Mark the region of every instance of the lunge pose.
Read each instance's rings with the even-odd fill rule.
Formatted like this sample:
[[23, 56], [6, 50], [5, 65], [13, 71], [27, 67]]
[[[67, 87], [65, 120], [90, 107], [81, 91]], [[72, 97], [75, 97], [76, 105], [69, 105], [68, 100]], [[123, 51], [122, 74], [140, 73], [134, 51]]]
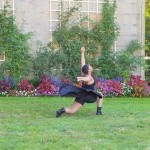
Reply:
[[88, 64], [85, 64], [85, 49], [83, 46], [81, 49], [81, 67], [83, 75], [84, 76], [77, 77], [77, 81], [80, 82], [82, 82], [82, 86], [81, 88], [70, 84], [63, 84], [60, 88], [59, 94], [62, 96], [70, 96], [75, 97], [75, 100], [72, 106], [70, 107], [64, 107], [56, 111], [56, 117], [59, 117], [64, 113], [72, 114], [78, 111], [84, 104], [85, 103], [91, 103], [96, 102], [97, 104], [97, 108], [96, 115], [102, 115], [102, 111], [103, 97], [102, 93], [100, 93], [96, 92], [95, 87], [95, 82], [93, 77], [92, 76], [93, 67]]

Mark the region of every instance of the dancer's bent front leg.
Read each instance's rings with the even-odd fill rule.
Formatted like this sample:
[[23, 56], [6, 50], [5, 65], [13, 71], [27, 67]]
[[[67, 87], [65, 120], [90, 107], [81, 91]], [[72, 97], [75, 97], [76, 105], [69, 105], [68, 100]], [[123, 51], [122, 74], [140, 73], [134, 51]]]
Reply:
[[65, 108], [66, 113], [71, 114], [72, 114], [78, 111], [82, 106], [83, 105], [75, 101], [72, 106], [73, 107], [67, 108]]
[[56, 117], [60, 117], [63, 113], [72, 114], [78, 111], [82, 106], [83, 105], [75, 101], [72, 106], [73, 107], [64, 108], [64, 107], [60, 109], [57, 111], [56, 112]]

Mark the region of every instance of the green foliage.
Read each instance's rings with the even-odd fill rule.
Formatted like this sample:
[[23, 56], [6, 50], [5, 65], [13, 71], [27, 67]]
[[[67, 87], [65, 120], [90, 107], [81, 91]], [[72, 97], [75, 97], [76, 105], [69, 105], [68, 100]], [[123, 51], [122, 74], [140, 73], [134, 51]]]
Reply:
[[55, 52], [47, 47], [44, 47], [40, 46], [34, 58], [32, 58], [33, 70], [34, 75], [37, 79], [40, 75], [44, 74], [47, 75], [55, 75], [56, 72], [54, 72], [54, 69], [59, 69], [60, 60], [58, 59], [60, 58], [59, 55], [60, 55], [59, 52]]
[[[150, 0], [146, 0], [146, 2], [145, 9], [146, 7], [145, 12], [145, 55], [150, 57]], [[145, 76], [146, 80], [150, 83], [150, 60], [146, 60], [147, 62], [148, 67], [145, 72]]]
[[131, 72], [136, 70], [138, 66], [142, 67], [144, 65], [144, 61], [142, 57], [133, 55], [137, 50], [141, 48], [141, 44], [136, 41], [131, 41], [127, 49], [120, 52], [114, 52], [113, 47], [114, 43], [117, 38], [119, 34], [119, 27], [115, 21], [116, 1], [110, 4], [109, 0], [105, 0], [105, 2], [102, 7], [102, 18], [98, 21], [94, 21], [90, 20], [90, 24], [94, 27], [90, 29], [80, 25], [88, 18], [82, 18], [76, 22], [72, 24], [70, 18], [78, 9], [77, 7], [74, 7], [67, 12], [62, 11], [60, 17], [61, 21], [54, 33], [54, 38], [53, 45], [54, 43], [59, 46], [58, 50], [60, 54], [61, 59], [60, 63], [62, 63], [63, 73], [70, 76], [75, 82], [76, 76], [80, 74], [80, 48], [84, 45], [86, 49], [86, 62], [92, 65], [96, 70], [96, 75], [99, 76], [104, 77], [107, 79], [113, 78], [117, 76], [121, 76], [127, 78]]
[[135, 56], [134, 53], [138, 50], [142, 48], [140, 43], [139, 43], [136, 41], [131, 41], [126, 50], [122, 50], [122, 51], [117, 53], [116, 56], [116, 62], [118, 69], [117, 67], [116, 72], [118, 72], [118, 75], [122, 76], [124, 79], [128, 78], [131, 73], [137, 69], [137, 67], [144, 67], [145, 63], [144, 58], [143, 56]]
[[[108, 79], [113, 78], [117, 76], [120, 76], [124, 78], [125, 79], [127, 79], [131, 73], [137, 69], [138, 66], [143, 67], [145, 64], [144, 57], [142, 56], [135, 56], [134, 54], [137, 50], [141, 48], [141, 44], [136, 41], [131, 41], [126, 50], [122, 50], [114, 53], [113, 52], [109, 54], [109, 57], [108, 59], [107, 57], [108, 55], [103, 55], [99, 60], [99, 64], [102, 64], [103, 68], [100, 73], [99, 75], [104, 77]], [[102, 63], [105, 62], [107, 63]]]
[[93, 29], [94, 40], [98, 42], [98, 43], [102, 45], [102, 56], [103, 54], [105, 55], [110, 53], [111, 48], [115, 41], [117, 37], [119, 32], [118, 29], [119, 29], [115, 21], [116, 17], [115, 19], [116, 3], [116, 1], [113, 2], [115, 3], [110, 4], [109, 0], [105, 0], [105, 3], [103, 4], [102, 11], [102, 19], [99, 21], [95, 23], [95, 27]]
[[146, 60], [146, 63], [148, 67], [147, 68], [145, 73], [145, 77], [148, 83], [150, 84], [150, 60]]
[[150, 0], [146, 0], [146, 3], [145, 7], [146, 5], [145, 9], [146, 7], [145, 12], [145, 48], [146, 56], [150, 56]]
[[31, 35], [32, 34], [25, 34], [20, 31], [17, 26], [16, 26], [14, 17], [10, 14], [8, 12], [6, 9], [8, 8], [6, 6], [3, 11], [2, 9], [0, 12], [0, 54], [4, 54], [5, 56], [5, 60], [3, 64], [1, 66], [2, 71], [3, 69], [3, 73], [5, 70], [9, 70], [14, 77], [18, 79], [25, 75], [24, 73], [25, 66], [29, 63], [27, 63], [30, 57], [28, 52], [29, 50], [28, 44], [27, 42]]
[[103, 48], [99, 51], [101, 51], [101, 55], [98, 58], [97, 68], [100, 68], [100, 71], [97, 72], [97, 75], [100, 76], [107, 78], [112, 78], [119, 75], [115, 72], [114, 71], [114, 67], [117, 65], [115, 59], [115, 54], [112, 49], [112, 47], [119, 33], [119, 28], [116, 22], [115, 21], [116, 17], [115, 19], [116, 3], [116, 1], [113, 2], [115, 3], [110, 4], [109, 0], [105, 0], [105, 3], [103, 4], [102, 11], [102, 18], [100, 21], [96, 22], [94, 28], [92, 29], [94, 40]]
[[86, 63], [92, 64], [94, 68], [95, 67], [99, 67], [98, 62], [98, 58], [101, 51], [101, 50], [97, 48], [101, 45], [104, 53], [106, 51], [105, 55], [110, 53], [110, 49], [116, 38], [118, 34], [118, 28], [115, 22], [115, 18], [114, 15], [116, 7], [116, 3], [110, 4], [108, 0], [106, 0], [103, 6], [103, 15], [102, 20], [94, 23], [92, 21], [89, 23], [93, 24], [94, 28], [90, 30], [86, 27], [80, 25], [85, 21], [86, 17], [77, 22], [72, 25], [69, 19], [78, 9], [74, 7], [67, 12], [62, 12], [60, 17], [61, 21], [56, 30], [54, 33], [54, 37], [55, 41], [60, 47], [61, 54], [62, 60], [62, 64], [63, 72], [67, 75], [71, 76], [74, 81], [76, 80], [76, 76], [80, 74], [80, 48], [84, 45], [86, 48]]
[[58, 44], [59, 46], [59, 50], [58, 50], [61, 55], [59, 55], [60, 57], [61, 62], [63, 70], [62, 72], [63, 74], [71, 77], [73, 81], [76, 81], [76, 76], [81, 74], [80, 67], [80, 49], [84, 44], [87, 48], [87, 62], [90, 63], [92, 59], [90, 59], [92, 55], [90, 54], [96, 54], [97, 48], [97, 46], [91, 41], [93, 40], [89, 38], [90, 34], [89, 29], [81, 26], [80, 25], [80, 24], [83, 20], [82, 21], [83, 17], [78, 23], [77, 21], [74, 25], [70, 25], [70, 18], [77, 9], [78, 8], [74, 7], [67, 12], [62, 12], [60, 17], [61, 19], [60, 23], [54, 33], [54, 39], [53, 44]]

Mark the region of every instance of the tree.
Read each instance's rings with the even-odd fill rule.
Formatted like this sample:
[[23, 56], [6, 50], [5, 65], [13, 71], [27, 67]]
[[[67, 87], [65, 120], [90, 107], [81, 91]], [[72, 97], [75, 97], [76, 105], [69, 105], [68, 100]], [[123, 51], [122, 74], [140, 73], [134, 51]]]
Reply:
[[146, 56], [150, 56], [150, 0], [146, 0], [146, 4], [145, 15], [145, 50]]
[[[29, 51], [28, 39], [30, 39], [31, 34], [29, 33], [25, 34], [20, 31], [15, 23], [15, 19], [13, 15], [8, 11], [9, 6], [5, 6], [4, 8], [5, 9], [0, 11], [0, 54], [1, 54], [5, 55], [5, 59], [4, 63], [0, 66], [0, 69], [3, 73], [8, 70], [10, 71], [11, 75], [17, 79], [19, 79], [23, 76], [25, 72], [24, 71], [28, 62], [30, 58]], [[2, 77], [2, 72], [1, 75]]]

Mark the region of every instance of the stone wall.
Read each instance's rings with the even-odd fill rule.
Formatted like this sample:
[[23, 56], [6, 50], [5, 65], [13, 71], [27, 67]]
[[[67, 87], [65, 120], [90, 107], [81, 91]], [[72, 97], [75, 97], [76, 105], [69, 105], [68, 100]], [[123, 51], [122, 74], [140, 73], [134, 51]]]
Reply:
[[[117, 21], [120, 27], [120, 36], [118, 37], [117, 44], [117, 49], [120, 50], [125, 49], [127, 45], [128, 45], [131, 40], [137, 40], [143, 44], [144, 46], [145, 36], [145, 14], [144, 16], [145, 8], [145, 1], [143, 0], [130, 0], [126, 1], [122, 0], [120, 1], [118, 1], [117, 18]], [[140, 67], [135, 74], [139, 74], [143, 76], [144, 78], [144, 73], [142, 69]], [[145, 55], [144, 49], [137, 51], [137, 55]]]
[[[31, 44], [33, 44], [34, 45], [37, 40], [41, 41], [42, 43], [46, 44], [52, 39], [51, 35], [51, 31], [54, 27], [58, 20], [57, 15], [53, 15], [51, 14], [55, 12], [54, 11], [59, 13], [59, 8], [58, 6], [59, 0], [10, 0], [8, 1], [11, 3], [11, 7], [16, 18], [17, 23], [19, 24], [20, 28], [23, 32], [33, 32], [34, 34]], [[120, 34], [116, 42], [116, 50], [120, 50], [125, 49], [131, 40], [137, 40], [141, 42], [142, 43], [144, 43], [144, 32], [145, 28], [144, 23], [144, 12], [145, 0], [117, 0], [117, 11], [116, 13], [117, 21], [120, 27]], [[103, 0], [85, 0], [86, 2], [82, 1], [83, 7], [83, 11], [85, 14], [85, 9], [87, 9], [92, 12], [86, 12], [87, 15], [93, 15], [101, 12], [101, 6], [103, 2]], [[67, 9], [73, 5], [74, 5], [75, 1], [73, 0], [63, 0], [64, 4], [66, 8]], [[0, 6], [1, 8], [4, 3], [5, 2], [9, 0], [7, 0], [0, 0]], [[144, 55], [144, 50], [140, 50], [137, 55]], [[51, 23], [50, 19], [52, 19], [55, 21], [53, 25], [49, 24]], [[138, 73], [142, 74], [143, 73], [141, 69], [139, 69]]]

